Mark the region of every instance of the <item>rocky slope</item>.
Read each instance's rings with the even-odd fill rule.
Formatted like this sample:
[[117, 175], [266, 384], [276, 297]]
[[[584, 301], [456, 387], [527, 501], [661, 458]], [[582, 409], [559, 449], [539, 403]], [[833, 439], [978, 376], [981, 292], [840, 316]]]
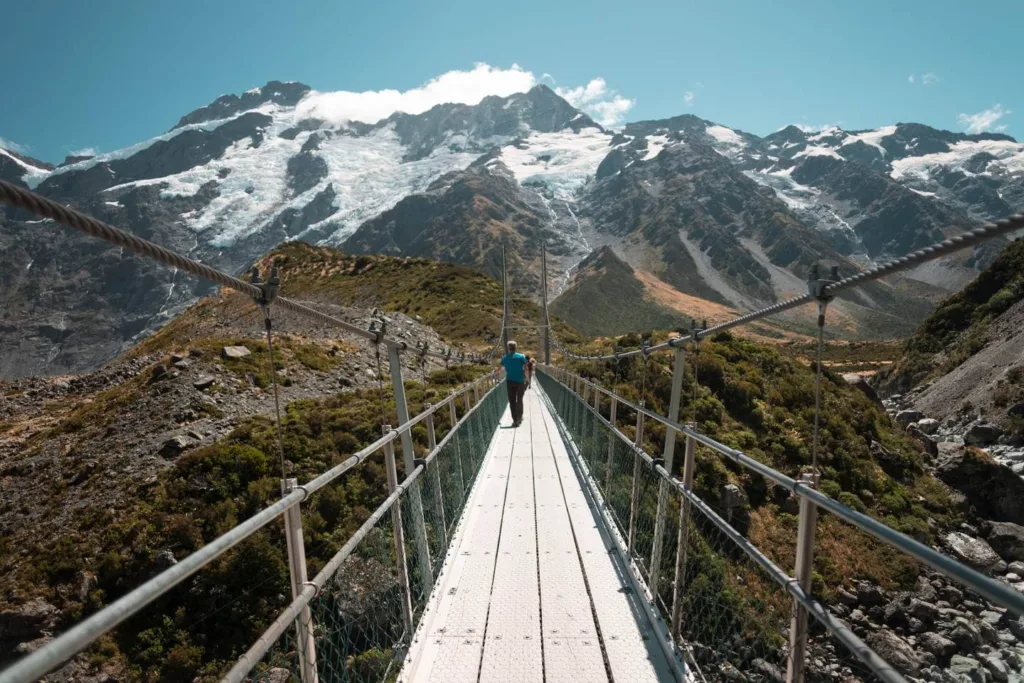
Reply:
[[1024, 415], [1024, 351], [1019, 337], [1024, 318], [1024, 241], [1017, 240], [1006, 247], [994, 262], [960, 292], [943, 302], [905, 343], [902, 357], [885, 373], [879, 375], [878, 384], [887, 394], [905, 394], [912, 389], [916, 389], [909, 405], [930, 417], [960, 423], [964, 417], [972, 421], [980, 416], [1024, 434], [1015, 420]]
[[[646, 292], [644, 284], [636, 275], [635, 271], [608, 247], [603, 247], [592, 252], [579, 264], [565, 289], [550, 307], [551, 312], [567, 320], [572, 320], [575, 327], [585, 334], [592, 336], [623, 334], [640, 329], [668, 329], [689, 325], [690, 318], [656, 301]], [[622, 307], [621, 301], [629, 301], [629, 307]]]
[[[271, 420], [274, 404], [262, 315], [247, 297], [226, 291], [203, 299], [127, 354], [91, 374], [0, 381], [0, 667], [31, 650], [261, 508], [279, 494], [280, 468]], [[53, 681], [192, 680], [206, 672], [206, 663], [235, 656], [282, 603], [288, 587], [276, 526], [209, 568], [167, 597], [176, 607], [143, 615], [56, 674]], [[420, 260], [344, 255], [334, 250], [294, 244], [267, 256], [280, 266], [282, 279], [298, 297], [340, 317], [366, 326], [376, 305], [389, 317], [389, 334], [410, 343], [469, 350], [488, 349], [501, 326], [501, 287], [496, 281], [464, 268]], [[378, 437], [381, 421], [395, 423], [386, 356], [381, 369], [372, 344], [281, 311], [275, 315], [275, 358], [285, 420], [286, 470], [306, 480]], [[369, 462], [326, 494], [318, 511], [331, 525], [321, 536], [310, 528], [310, 553], [332, 552], [386, 492], [382, 463]], [[419, 357], [413, 352], [402, 355], [411, 409], [418, 411], [424, 402], [487, 369]], [[225, 639], [220, 621], [206, 616], [236, 609], [243, 627]], [[452, 305], [464, 312], [459, 321], [451, 320]], [[163, 614], [175, 614], [173, 629], [163, 622]], [[537, 315], [523, 304], [522, 315]]]
[[[45, 195], [71, 204], [101, 219], [230, 272], [243, 272], [254, 259], [283, 241], [298, 239], [324, 244], [338, 244], [366, 220], [392, 208], [407, 195], [424, 190], [447, 173], [464, 170], [476, 159], [520, 139], [533, 139], [536, 146], [565, 136], [571, 147], [593, 135], [604, 136], [599, 127], [544, 86], [506, 98], [488, 97], [476, 106], [440, 105], [420, 115], [397, 114], [380, 122], [335, 124], [304, 116], [300, 103], [310, 90], [302, 84], [271, 82], [240, 97], [227, 96], [186, 116], [170, 132], [132, 147], [50, 169], [8, 153], [0, 155], [4, 175]], [[0, 330], [0, 340], [15, 352], [6, 354], [0, 376], [51, 374], [93, 367], [160, 326], [211, 288], [187, 276], [152, 265], [9, 209], [2, 209], [0, 224], [6, 317]], [[577, 180], [561, 178], [569, 187]]]
[[[145, 142], [92, 158], [69, 158], [57, 168], [12, 153], [0, 152], [0, 176], [81, 208], [95, 216], [228, 271], [241, 272], [255, 258], [283, 241], [297, 240], [369, 251], [449, 258], [495, 273], [495, 237], [512, 244], [524, 291], [536, 294], [536, 249], [545, 241], [552, 253], [550, 291], [560, 292], [572, 267], [596, 247], [609, 246], [640, 274], [690, 295], [740, 309], [803, 290], [806, 266], [820, 260], [853, 270], [1024, 207], [1024, 146], [1002, 135], [964, 136], [909, 123], [859, 133], [833, 129], [811, 134], [791, 127], [762, 138], [691, 116], [629, 124], [621, 134], [607, 132], [544, 85], [509, 97], [486, 97], [478, 105], [444, 104], [417, 115], [398, 113], [380, 121], [326, 121], [310, 103], [318, 95], [302, 84], [274, 81], [238, 96], [229, 94], [183, 117], [172, 130]], [[0, 216], [0, 272], [4, 272], [6, 314], [0, 332], [7, 353], [0, 375], [52, 374], [95, 366], [161, 325], [210, 289], [191, 278], [152, 266], [7, 209]], [[847, 299], [843, 334], [866, 336], [892, 335], [904, 320], [920, 320], [935, 300], [965, 282], [995, 254], [986, 246]]]

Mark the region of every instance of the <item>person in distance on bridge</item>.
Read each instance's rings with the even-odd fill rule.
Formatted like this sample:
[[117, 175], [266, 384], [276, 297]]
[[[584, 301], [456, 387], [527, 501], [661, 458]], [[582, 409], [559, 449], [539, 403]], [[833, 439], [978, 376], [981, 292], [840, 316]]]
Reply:
[[517, 352], [517, 343], [510, 340], [507, 344], [507, 354], [501, 359], [500, 363], [505, 369], [508, 398], [513, 422], [512, 426], [517, 427], [521, 424], [523, 412], [523, 396], [525, 389], [527, 359], [525, 355]]
[[524, 369], [525, 371], [525, 390], [529, 390], [531, 386], [535, 367], [535, 362], [533, 358], [527, 355], [527, 363]]

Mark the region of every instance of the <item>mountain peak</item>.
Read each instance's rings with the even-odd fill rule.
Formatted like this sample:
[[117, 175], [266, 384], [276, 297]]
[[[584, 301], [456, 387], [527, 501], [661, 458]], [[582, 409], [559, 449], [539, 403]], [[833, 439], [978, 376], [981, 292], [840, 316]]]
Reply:
[[312, 90], [310, 86], [294, 81], [284, 82], [272, 80], [262, 87], [255, 87], [240, 95], [230, 94], [222, 95], [210, 104], [200, 108], [182, 117], [172, 130], [188, 125], [229, 117], [268, 102], [272, 102], [285, 106], [294, 106], [308, 93]]

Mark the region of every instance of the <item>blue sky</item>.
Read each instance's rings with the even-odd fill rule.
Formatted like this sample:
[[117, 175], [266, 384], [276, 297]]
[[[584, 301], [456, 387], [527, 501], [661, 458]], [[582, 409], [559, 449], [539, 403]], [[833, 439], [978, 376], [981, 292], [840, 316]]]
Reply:
[[109, 151], [165, 132], [183, 115], [224, 93], [239, 92], [273, 79], [302, 81], [321, 91], [409, 90], [451, 71], [472, 69], [477, 62], [508, 70], [512, 64], [571, 93], [596, 115], [614, 121], [660, 118], [687, 112], [762, 136], [789, 123], [813, 126], [836, 124], [848, 129], [871, 128], [902, 121], [916, 121], [951, 130], [988, 129], [1024, 136], [1024, 60], [1019, 53], [1019, 32], [1024, 23], [1024, 1], [1002, 0], [972, 5], [942, 0], [859, 1], [671, 0], [656, 2], [543, 1], [489, 2], [305, 2], [182, 0], [160, 3], [116, 0], [4, 2], [5, 29], [0, 51], [0, 137], [47, 161], [59, 161], [73, 150], [88, 148]]

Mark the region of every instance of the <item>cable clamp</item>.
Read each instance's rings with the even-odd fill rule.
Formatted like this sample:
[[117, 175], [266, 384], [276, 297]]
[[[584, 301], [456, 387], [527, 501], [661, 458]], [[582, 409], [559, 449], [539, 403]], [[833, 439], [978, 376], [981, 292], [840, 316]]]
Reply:
[[271, 267], [269, 279], [265, 282], [262, 278], [256, 265], [252, 267], [249, 280], [250, 284], [257, 286], [260, 290], [260, 297], [254, 297], [257, 304], [265, 308], [271, 304], [277, 298], [280, 284], [279, 272], [276, 265]]

